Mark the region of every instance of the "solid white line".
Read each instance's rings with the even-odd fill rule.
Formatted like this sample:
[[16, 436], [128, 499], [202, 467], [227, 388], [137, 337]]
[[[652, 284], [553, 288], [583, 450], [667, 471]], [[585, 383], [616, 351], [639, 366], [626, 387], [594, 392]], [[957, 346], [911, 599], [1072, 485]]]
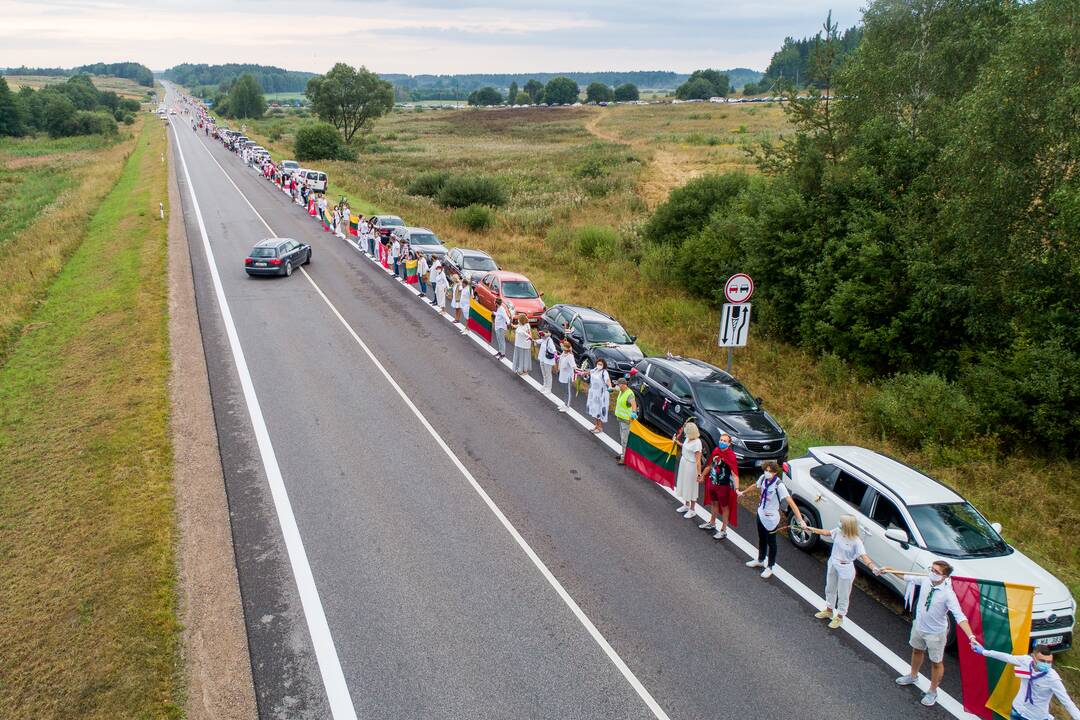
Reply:
[[[554, 590], [658, 720], [670, 720], [670, 718], [568, 592], [540, 558], [427, 419], [421, 411], [324, 293], [311, 276], [301, 266], [300, 271], [354, 340], [482, 500]], [[273, 236], [277, 235], [265, 220], [251, 204], [223, 167], [211, 157]]]
[[[516, 537], [520, 537], [471, 475], [430, 427], [382, 366], [378, 362], [348, 324], [315, 283], [308, 273], [301, 268], [304, 274], [357, 341], [414, 411], [455, 463], [462, 469], [469, 481]], [[848, 617], [841, 627], [845, 632], [896, 671], [902, 673], [910, 670], [908, 663]], [[778, 564], [774, 568], [774, 576], [817, 610], [823, 609], [826, 604], [824, 598], [817, 594]], [[938, 705], [955, 717], [961, 720], [978, 720], [975, 716], [965, 711], [961, 702], [942, 689], [938, 690]], [[729, 528], [728, 537], [733, 545], [750, 557], [757, 557], [757, 549], [752, 543]], [[381, 264], [358, 247], [346, 237], [345, 242], [364, 258], [396, 279], [401, 286], [411, 294], [416, 295], [409, 286], [403, 283], [390, 271], [382, 268]], [[546, 397], [556, 405], [561, 405], [562, 401], [552, 394], [544, 393], [541, 383], [531, 376], [520, 376], [522, 380]], [[610, 450], [617, 454], [621, 452], [621, 446], [615, 439], [603, 432], [595, 437]], [[566, 413], [571, 419], [584, 428], [591, 428], [593, 424], [572, 407]], [[227, 171], [211, 156], [211, 157], [263, 223], [273, 235], [271, 228], [263, 219], [232, 180]], [[481, 338], [470, 332], [467, 336], [491, 355], [496, 351]], [[456, 327], [453, 318], [439, 312], [436, 307], [416, 298]], [[915, 686], [925, 691], [929, 686], [929, 680], [921, 674]], [[699, 518], [708, 518], [708, 513], [697, 503], [695, 512]], [[658, 486], [672, 497], [676, 497], [674, 489]], [[506, 368], [512, 368], [512, 363], [505, 358], [500, 361]], [[551, 574], [537, 557], [534, 562], [540, 563], [543, 573]], [[535, 557], [530, 548], [526, 551], [531, 557]], [[552, 575], [550, 582], [559, 583]], [[583, 622], [589, 622], [582, 612]], [[523, 538], [519, 543], [525, 543]]]
[[181, 162], [207, 259], [214, 288], [223, 319], [229, 343], [273, 500], [324, 686], [334, 720], [356, 720], [356, 715], [323, 608], [270, 438], [221, 281], [207, 231], [175, 125], [170, 121], [174, 133], [177, 152]]

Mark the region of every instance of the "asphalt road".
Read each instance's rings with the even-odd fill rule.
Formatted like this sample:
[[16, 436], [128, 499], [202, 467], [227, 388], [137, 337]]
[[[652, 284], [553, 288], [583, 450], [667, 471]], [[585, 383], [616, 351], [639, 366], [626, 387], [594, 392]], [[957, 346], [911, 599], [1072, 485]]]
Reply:
[[[813, 608], [777, 580], [761, 580], [732, 544], [720, 544], [674, 513], [675, 504], [663, 490], [615, 463], [609, 450], [343, 241], [323, 232], [300, 209], [217, 143], [191, 131], [187, 117], [176, 116], [173, 136], [191, 179], [177, 163], [228, 496], [261, 718], [328, 718], [330, 707], [209, 270], [191, 195], [196, 198], [340, 664], [357, 715], [366, 718], [648, 718], [656, 715], [445, 450], [454, 454], [662, 710], [672, 718], [877, 718], [948, 717], [944, 710], [921, 708], [916, 691], [894, 687], [895, 672], [846, 633], [829, 631], [811, 616]], [[276, 233], [313, 244], [313, 263], [290, 278], [248, 278], [241, 261], [255, 242], [269, 235], [260, 214]], [[905, 658], [907, 623], [858, 591], [850, 617]], [[823, 573], [820, 561], [781, 541], [780, 564], [820, 593]], [[414, 412], [351, 333], [352, 329], [416, 407]], [[751, 538], [752, 518], [743, 513], [740, 533]]]

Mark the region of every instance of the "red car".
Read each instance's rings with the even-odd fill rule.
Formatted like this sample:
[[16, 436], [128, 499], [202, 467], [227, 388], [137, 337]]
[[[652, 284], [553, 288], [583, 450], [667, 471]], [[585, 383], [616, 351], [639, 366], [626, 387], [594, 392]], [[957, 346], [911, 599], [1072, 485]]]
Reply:
[[528, 316], [531, 325], [537, 324], [546, 307], [542, 299], [543, 293], [538, 293], [528, 278], [521, 274], [500, 270], [487, 273], [479, 280], [473, 283], [474, 294], [478, 302], [490, 311], [494, 312], [496, 298], [501, 298], [512, 316], [522, 312]]

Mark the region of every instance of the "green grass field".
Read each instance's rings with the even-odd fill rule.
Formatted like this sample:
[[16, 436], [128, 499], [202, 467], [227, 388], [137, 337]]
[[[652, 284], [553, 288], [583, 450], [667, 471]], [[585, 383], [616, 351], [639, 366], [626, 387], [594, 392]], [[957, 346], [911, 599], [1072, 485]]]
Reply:
[[[140, 85], [132, 80], [117, 77], [92, 75], [91, 79], [94, 85], [100, 90], [115, 92], [122, 97], [127, 97], [142, 100], [146, 100], [146, 95], [150, 88]], [[46, 85], [64, 82], [69, 78], [62, 76], [13, 75], [11, 76], [4, 76], [10, 87], [14, 90], [21, 86], [26, 86], [37, 90]]]
[[0, 607], [0, 718], [181, 718], [182, 692], [175, 600], [174, 525], [167, 391], [169, 364], [166, 318], [165, 223], [158, 219], [157, 202], [166, 197], [165, 132], [158, 124], [143, 124], [116, 183], [101, 175], [108, 184], [84, 227], [67, 228], [78, 242], [24, 322], [0, 372]]

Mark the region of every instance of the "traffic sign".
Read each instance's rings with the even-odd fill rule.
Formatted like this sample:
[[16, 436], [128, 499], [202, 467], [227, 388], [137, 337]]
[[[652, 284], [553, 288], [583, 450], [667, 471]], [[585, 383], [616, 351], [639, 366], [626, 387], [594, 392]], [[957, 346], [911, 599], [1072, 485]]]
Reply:
[[747, 343], [748, 330], [750, 325], [751, 303], [729, 303], [723, 305], [720, 331], [718, 341], [719, 347], [745, 347]]
[[754, 289], [754, 284], [752, 279], [746, 273], [737, 273], [728, 278], [725, 284], [724, 290], [725, 296], [729, 303], [743, 303], [749, 300], [753, 293]]

